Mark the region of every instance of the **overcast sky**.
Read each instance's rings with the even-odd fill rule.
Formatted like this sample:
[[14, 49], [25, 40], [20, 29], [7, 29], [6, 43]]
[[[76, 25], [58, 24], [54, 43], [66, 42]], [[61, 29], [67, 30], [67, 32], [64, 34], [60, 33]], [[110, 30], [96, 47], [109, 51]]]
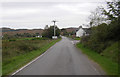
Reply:
[[58, 22], [56, 23], [59, 28], [76, 27], [78, 27], [83, 24], [87, 24], [89, 21], [88, 22], [88, 17], [90, 14], [90, 12], [94, 10], [97, 6], [101, 6], [106, 7], [106, 0], [1, 0], [0, 11], [0, 27], [7, 27], [16, 29], [20, 28], [21, 29], [29, 29], [44, 28], [46, 24], [47, 25], [53, 25], [52, 20], [57, 20]]

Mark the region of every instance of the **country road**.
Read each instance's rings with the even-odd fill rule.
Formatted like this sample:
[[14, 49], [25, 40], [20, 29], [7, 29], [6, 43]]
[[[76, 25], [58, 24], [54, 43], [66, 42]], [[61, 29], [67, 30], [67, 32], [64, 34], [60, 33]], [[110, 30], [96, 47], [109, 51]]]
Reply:
[[62, 37], [62, 40], [61, 41], [57, 43], [46, 51], [46, 53], [34, 62], [17, 73], [15, 74], [18, 75], [103, 75], [105, 74], [98, 65], [99, 64], [94, 63], [92, 60], [88, 59], [89, 58], [78, 49], [74, 46], [75, 41], [67, 38], [68, 37]]

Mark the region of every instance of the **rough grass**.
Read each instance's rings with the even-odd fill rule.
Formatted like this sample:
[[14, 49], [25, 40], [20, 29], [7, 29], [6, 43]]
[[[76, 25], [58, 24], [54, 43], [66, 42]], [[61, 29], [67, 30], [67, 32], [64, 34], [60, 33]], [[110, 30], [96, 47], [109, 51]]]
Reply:
[[102, 53], [102, 55], [106, 57], [111, 59], [113, 61], [118, 62], [118, 56], [119, 52], [118, 54], [119, 49], [118, 46], [118, 42], [114, 43], [110, 46], [105, 49]]
[[80, 40], [82, 38], [78, 37], [66, 36], [75, 40]]
[[87, 48], [83, 47], [84, 46], [80, 43], [79, 42], [76, 46], [82, 50], [82, 52], [86, 54], [87, 55], [89, 55], [87, 56], [96, 62], [102, 67], [104, 71], [107, 71], [105, 72], [109, 75], [118, 75], [118, 63], [115, 62], [110, 59], [106, 58], [107, 57], [102, 56], [99, 54]]
[[2, 53], [3, 57], [2, 70], [2, 74], [4, 75], [8, 75], [12, 73], [13, 72], [27, 63], [36, 57], [40, 55], [46, 51], [46, 50], [57, 42], [61, 40], [60, 39], [54, 40], [43, 40], [38, 39], [34, 40], [24, 40], [10, 41], [6, 41], [2, 42], [3, 44], [2, 43], [3, 47], [2, 45], [3, 48]]
[[25, 38], [27, 37], [22, 37], [21, 38], [17, 38], [5, 39], [1, 40], [4, 41], [12, 41], [25, 40], [35, 40], [39, 39], [40, 40], [45, 40], [49, 38], [42, 37], [42, 38], [35, 37], [31, 37]]

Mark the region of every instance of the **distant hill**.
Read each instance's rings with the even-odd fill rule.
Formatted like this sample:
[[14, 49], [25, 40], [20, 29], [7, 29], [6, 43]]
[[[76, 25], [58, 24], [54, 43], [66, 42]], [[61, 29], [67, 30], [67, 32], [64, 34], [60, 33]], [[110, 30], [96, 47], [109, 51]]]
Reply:
[[71, 28], [66, 28], [66, 31], [69, 32], [77, 31], [79, 28], [69, 27]]
[[14, 29], [6, 28], [0, 28], [2, 29], [2, 33], [3, 32], [15, 31]]
[[76, 31], [78, 31], [79, 28], [71, 27], [67, 28], [62, 28], [61, 31], [61, 35], [67, 35], [72, 34], [70, 35], [75, 35]]
[[33, 30], [25, 29], [17, 29], [5, 28], [1, 28], [2, 30], [2, 35], [6, 34], [10, 35], [21, 34], [28, 33], [33, 34], [37, 33], [42, 34], [43, 30], [44, 29], [31, 29]]
[[[38, 33], [42, 35], [43, 31], [43, 29], [13, 29], [4, 27], [4, 28], [0, 28], [1, 29], [2, 29], [2, 35], [8, 34], [9, 35], [21, 34], [28, 33], [33, 34]], [[70, 33], [71, 32], [75, 32], [80, 28], [71, 27], [69, 28], [63, 28], [60, 30], [66, 30], [66, 32]]]
[[68, 33], [71, 32], [77, 31], [79, 28], [71, 27], [69, 28], [63, 28], [60, 30], [66, 30]]

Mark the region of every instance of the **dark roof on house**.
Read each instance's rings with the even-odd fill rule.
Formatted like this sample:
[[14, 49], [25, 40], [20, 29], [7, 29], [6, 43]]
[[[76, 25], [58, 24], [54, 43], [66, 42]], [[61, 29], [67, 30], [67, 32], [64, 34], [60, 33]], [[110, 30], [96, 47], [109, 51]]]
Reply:
[[90, 34], [91, 32], [91, 28], [81, 28], [87, 33], [85, 34]]

